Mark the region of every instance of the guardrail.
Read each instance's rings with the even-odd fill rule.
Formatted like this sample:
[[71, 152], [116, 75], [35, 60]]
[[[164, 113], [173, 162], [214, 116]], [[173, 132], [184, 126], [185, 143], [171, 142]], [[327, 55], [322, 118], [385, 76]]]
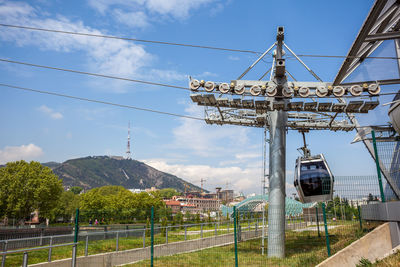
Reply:
[[50, 244], [49, 246], [45, 246], [32, 248], [23, 249], [7, 251], [0, 252], [0, 255], [2, 255], [2, 260], [1, 267], [5, 267], [6, 260], [6, 256], [10, 254], [19, 253], [23, 252], [23, 261], [22, 265], [23, 267], [27, 267], [28, 265], [28, 252], [32, 251], [45, 249], [49, 249], [48, 256], [48, 262], [51, 262], [52, 249], [56, 247], [71, 246], [73, 246], [72, 261], [72, 262], [76, 262], [76, 247], [77, 243], [67, 243], [65, 244], [60, 244], [56, 245]]

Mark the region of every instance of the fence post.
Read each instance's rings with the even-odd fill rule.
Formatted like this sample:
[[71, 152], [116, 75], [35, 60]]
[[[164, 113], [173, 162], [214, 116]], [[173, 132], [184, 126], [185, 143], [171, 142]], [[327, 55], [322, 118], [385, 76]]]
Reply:
[[116, 236], [116, 251], [119, 251], [119, 231], [117, 231]]
[[43, 236], [44, 228], [41, 228], [40, 231], [40, 246], [43, 246]]
[[217, 223], [215, 223], [215, 236], [217, 236]]
[[130, 226], [126, 225], [125, 234], [126, 239], [128, 237], [128, 233], [129, 227]]
[[229, 233], [229, 227], [230, 225], [228, 221], [227, 228], [227, 233]]
[[329, 236], [327, 222], [326, 218], [325, 203], [322, 203], [323, 216], [324, 222], [325, 232], [326, 242], [328, 257], [332, 256], [331, 255], [330, 247]]
[[320, 234], [319, 223], [319, 219], [318, 208], [316, 205], [316, 218], [318, 233], [318, 237], [322, 236]]
[[203, 224], [201, 224], [201, 232], [200, 230], [201, 240], [203, 237]]
[[376, 143], [375, 133], [374, 130], [370, 133], [372, 134], [373, 144], [375, 156], [376, 165], [378, 177], [379, 186], [380, 190], [381, 198], [381, 202], [385, 202], [385, 198], [383, 188], [381, 176], [381, 171], [379, 161], [378, 153]]
[[49, 243], [48, 260], [48, 262], [51, 262], [52, 252], [53, 237], [51, 235]]
[[87, 233], [85, 243], [85, 256], [88, 256], [88, 248], [89, 236]]
[[[0, 266], [5, 267], [6, 258], [6, 254], [3, 254], [2, 259], [2, 265]], [[3, 246], [3, 251], [6, 252], [7, 250], [8, 241], [4, 241]]]
[[146, 232], [146, 226], [144, 226], [143, 235], [143, 247], [144, 249], [146, 245], [145, 241], [146, 242], [145, 240]]
[[152, 205], [151, 210], [151, 267], [153, 267], [154, 248], [154, 208]]
[[362, 229], [362, 224], [361, 211], [359, 206], [357, 203], [358, 215], [360, 227], [361, 231]]
[[166, 233], [166, 244], [168, 244], [168, 226], [165, 227]]
[[71, 262], [72, 267], [74, 267], [76, 266], [76, 262], [77, 246], [78, 239], [79, 227], [79, 209], [76, 209], [75, 223], [74, 240], [74, 244], [72, 250], [72, 264]]
[[237, 234], [236, 227], [237, 221], [236, 206], [233, 207], [234, 217], [234, 237], [235, 253], [235, 267], [238, 267], [238, 259], [237, 242]]
[[185, 224], [185, 239], [184, 239], [186, 242], [187, 238], [187, 226]]
[[25, 251], [23, 255], [23, 261], [22, 265], [23, 267], [27, 267], [28, 265], [28, 252]]

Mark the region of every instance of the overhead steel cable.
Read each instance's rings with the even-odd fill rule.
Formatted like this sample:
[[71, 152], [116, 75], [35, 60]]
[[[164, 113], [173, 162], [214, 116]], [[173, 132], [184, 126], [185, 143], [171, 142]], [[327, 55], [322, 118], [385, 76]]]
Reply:
[[[35, 27], [0, 23], [0, 26], [5, 27], [37, 31], [38, 31], [67, 34], [74, 35], [92, 37], [112, 39], [141, 42], [146, 43], [151, 43], [165, 45], [179, 46], [186, 47], [207, 49], [224, 51], [245, 53], [258, 54], [262, 54], [262, 52], [252, 50], [238, 49], [219, 47], [210, 46], [193, 44], [181, 43], [153, 40], [149, 40], [136, 38], [124, 37], [119, 36], [98, 34], [79, 32], [51, 29]], [[373, 56], [365, 57], [350, 56], [330, 55], [324, 55], [302, 54], [298, 54], [299, 57], [305, 57], [328, 58], [348, 58], [346, 59], [356, 58], [384, 59], [396, 60], [400, 59], [400, 57], [371, 57]]]
[[[0, 82], [0, 86], [18, 90], [31, 92], [36, 93], [61, 97], [71, 99], [101, 104], [114, 106], [122, 108], [126, 108], [131, 109], [148, 112], [165, 115], [183, 118], [203, 121], [205, 119], [201, 118], [192, 116], [184, 115], [168, 112], [161, 111], [147, 108], [143, 108], [130, 105], [115, 103], [107, 101], [93, 99], [75, 96], [58, 93], [30, 88], [1, 83]], [[357, 128], [370, 127], [368, 126], [358, 126]], [[289, 128], [288, 130], [297, 130], [295, 129]], [[385, 124], [381, 126], [386, 126]], [[314, 129], [309, 129], [312, 130]]]
[[11, 60], [5, 59], [0, 58], [0, 61], [3, 62], [11, 63], [29, 66], [48, 69], [61, 71], [74, 73], [93, 76], [120, 80], [139, 83], [147, 84], [151, 85], [167, 87], [186, 90], [190, 90], [189, 88], [181, 86], [166, 84], [160, 83], [141, 80], [127, 78], [109, 75], [88, 72], [69, 69], [64, 68], [54, 67], [36, 64], [25, 62]]
[[61, 30], [49, 29], [34, 27], [25, 26], [17, 25], [4, 24], [0, 24], [0, 26], [6, 27], [23, 29], [39, 31], [68, 34], [84, 36], [104, 38], [111, 39], [115, 39], [131, 41], [159, 44], [166, 45], [181, 46], [186, 47], [199, 48], [217, 50], [235, 52], [250, 53], [255, 54], [259, 54], [260, 52], [248, 50], [235, 49], [218, 47], [199, 45], [170, 42], [153, 40], [148, 40], [135, 38], [125, 37], [120, 37], [111, 35], [107, 35], [87, 33], [67, 31]]
[[[3, 62], [16, 64], [34, 67], [54, 70], [74, 73], [79, 74], [92, 76], [105, 78], [112, 79], [121, 80], [131, 82], [141, 83], [150, 85], [166, 87], [179, 89], [194, 92], [190, 88], [174, 85], [147, 81], [127, 78], [103, 74], [94, 73], [82, 71], [63, 68], [36, 64], [32, 63], [18, 61], [0, 58], [0, 62]], [[379, 96], [397, 94], [397, 91], [392, 93], [380, 93]], [[342, 98], [356, 98], [359, 96], [342, 96]], [[209, 92], [207, 93], [217, 94], [221, 94], [218, 91]], [[327, 96], [325, 97], [319, 97], [322, 98], [336, 98], [332, 96]], [[297, 96], [293, 97], [302, 99], [302, 97]]]
[[198, 120], [203, 120], [205, 119], [201, 118], [190, 116], [173, 113], [156, 110], [151, 109], [147, 108], [143, 108], [130, 105], [120, 104], [107, 101], [93, 99], [75, 96], [58, 93], [47, 91], [23, 87], [0, 83], [0, 86], [5, 87], [26, 91], [56, 96], [83, 101], [102, 104], [115, 106], [123, 108], [127, 108], [137, 110], [149, 112], [166, 115], [184, 118]]

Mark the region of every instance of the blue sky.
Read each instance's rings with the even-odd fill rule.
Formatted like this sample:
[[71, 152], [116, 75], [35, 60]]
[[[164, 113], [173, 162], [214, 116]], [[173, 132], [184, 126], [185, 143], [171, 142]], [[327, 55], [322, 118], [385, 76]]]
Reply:
[[[205, 187], [212, 190], [217, 186], [228, 187], [245, 193], [260, 192], [262, 144], [262, 130], [233, 126], [209, 126], [204, 122], [115, 107], [0, 87], [0, 126], [0, 163], [19, 159], [62, 162], [68, 159], [93, 155], [125, 155], [128, 120], [132, 126], [132, 157], [200, 185], [200, 178], [206, 178]], [[267, 49], [274, 42], [277, 26], [285, 26], [285, 43], [298, 54], [346, 55], [373, 3], [369, 0], [335, 1], [309, 1], [167, 0], [88, 0], [82, 1], [39, 0], [35, 1], [0, 1], [0, 23], [164, 41], [260, 51]], [[187, 87], [187, 76], [216, 81], [230, 81], [240, 75], [258, 56], [253, 54], [190, 48], [90, 37], [0, 27], [0, 57], [6, 59], [169, 84]], [[203, 117], [203, 109], [191, 103], [188, 91], [43, 69], [0, 62], [0, 83], [90, 98], [192, 116]], [[375, 174], [375, 165], [362, 144], [349, 144], [356, 133], [311, 132], [307, 137], [313, 153], [324, 153], [335, 175]], [[324, 81], [332, 81], [342, 63], [342, 59], [322, 58], [302, 58]], [[289, 131], [287, 141], [287, 174], [288, 190], [292, 190], [294, 162], [302, 141], [300, 133]], [[382, 124], [388, 122], [387, 107], [380, 107], [375, 113], [361, 116], [361, 125]], [[297, 80], [314, 81], [313, 77], [294, 60], [288, 60], [287, 67]], [[246, 78], [255, 80], [270, 66], [271, 56], [267, 55], [265, 62], [261, 62]], [[372, 67], [365, 66], [354, 77], [370, 75]], [[376, 52], [381, 56], [392, 52], [389, 44]], [[394, 62], [380, 62], [387, 69], [395, 68]], [[381, 103], [389, 102], [393, 96], [380, 98]], [[383, 90], [393, 92], [397, 88], [387, 85]]]

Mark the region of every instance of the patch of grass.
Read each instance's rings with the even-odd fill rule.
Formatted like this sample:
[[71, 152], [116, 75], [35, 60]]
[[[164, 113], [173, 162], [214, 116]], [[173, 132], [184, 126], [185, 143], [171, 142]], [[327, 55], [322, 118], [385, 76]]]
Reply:
[[[323, 230], [321, 227], [321, 237], [318, 237], [316, 231], [305, 231], [301, 232], [289, 231], [286, 232], [286, 256], [284, 259], [274, 258], [267, 258], [267, 240], [265, 240], [265, 255], [261, 255], [261, 239], [256, 239], [244, 242], [239, 242], [238, 247], [238, 260], [239, 266], [296, 266], [300, 267], [313, 266], [321, 262], [328, 257], [326, 247], [326, 242]], [[207, 266], [234, 266], [235, 262], [234, 245], [211, 248], [195, 252], [155, 258], [154, 262], [154, 266], [180, 266], [184, 267]], [[332, 255], [352, 242], [377, 225], [368, 225], [368, 230], [363, 232], [357, 231], [358, 224], [341, 226], [329, 230]], [[150, 261], [146, 260], [127, 266], [149, 266]]]
[[371, 260], [370, 262], [368, 259], [364, 258], [362, 258], [356, 266], [357, 267], [368, 267], [372, 266]]
[[400, 251], [397, 251], [397, 252], [371, 265], [371, 266], [378, 267], [391, 267], [400, 266]]

